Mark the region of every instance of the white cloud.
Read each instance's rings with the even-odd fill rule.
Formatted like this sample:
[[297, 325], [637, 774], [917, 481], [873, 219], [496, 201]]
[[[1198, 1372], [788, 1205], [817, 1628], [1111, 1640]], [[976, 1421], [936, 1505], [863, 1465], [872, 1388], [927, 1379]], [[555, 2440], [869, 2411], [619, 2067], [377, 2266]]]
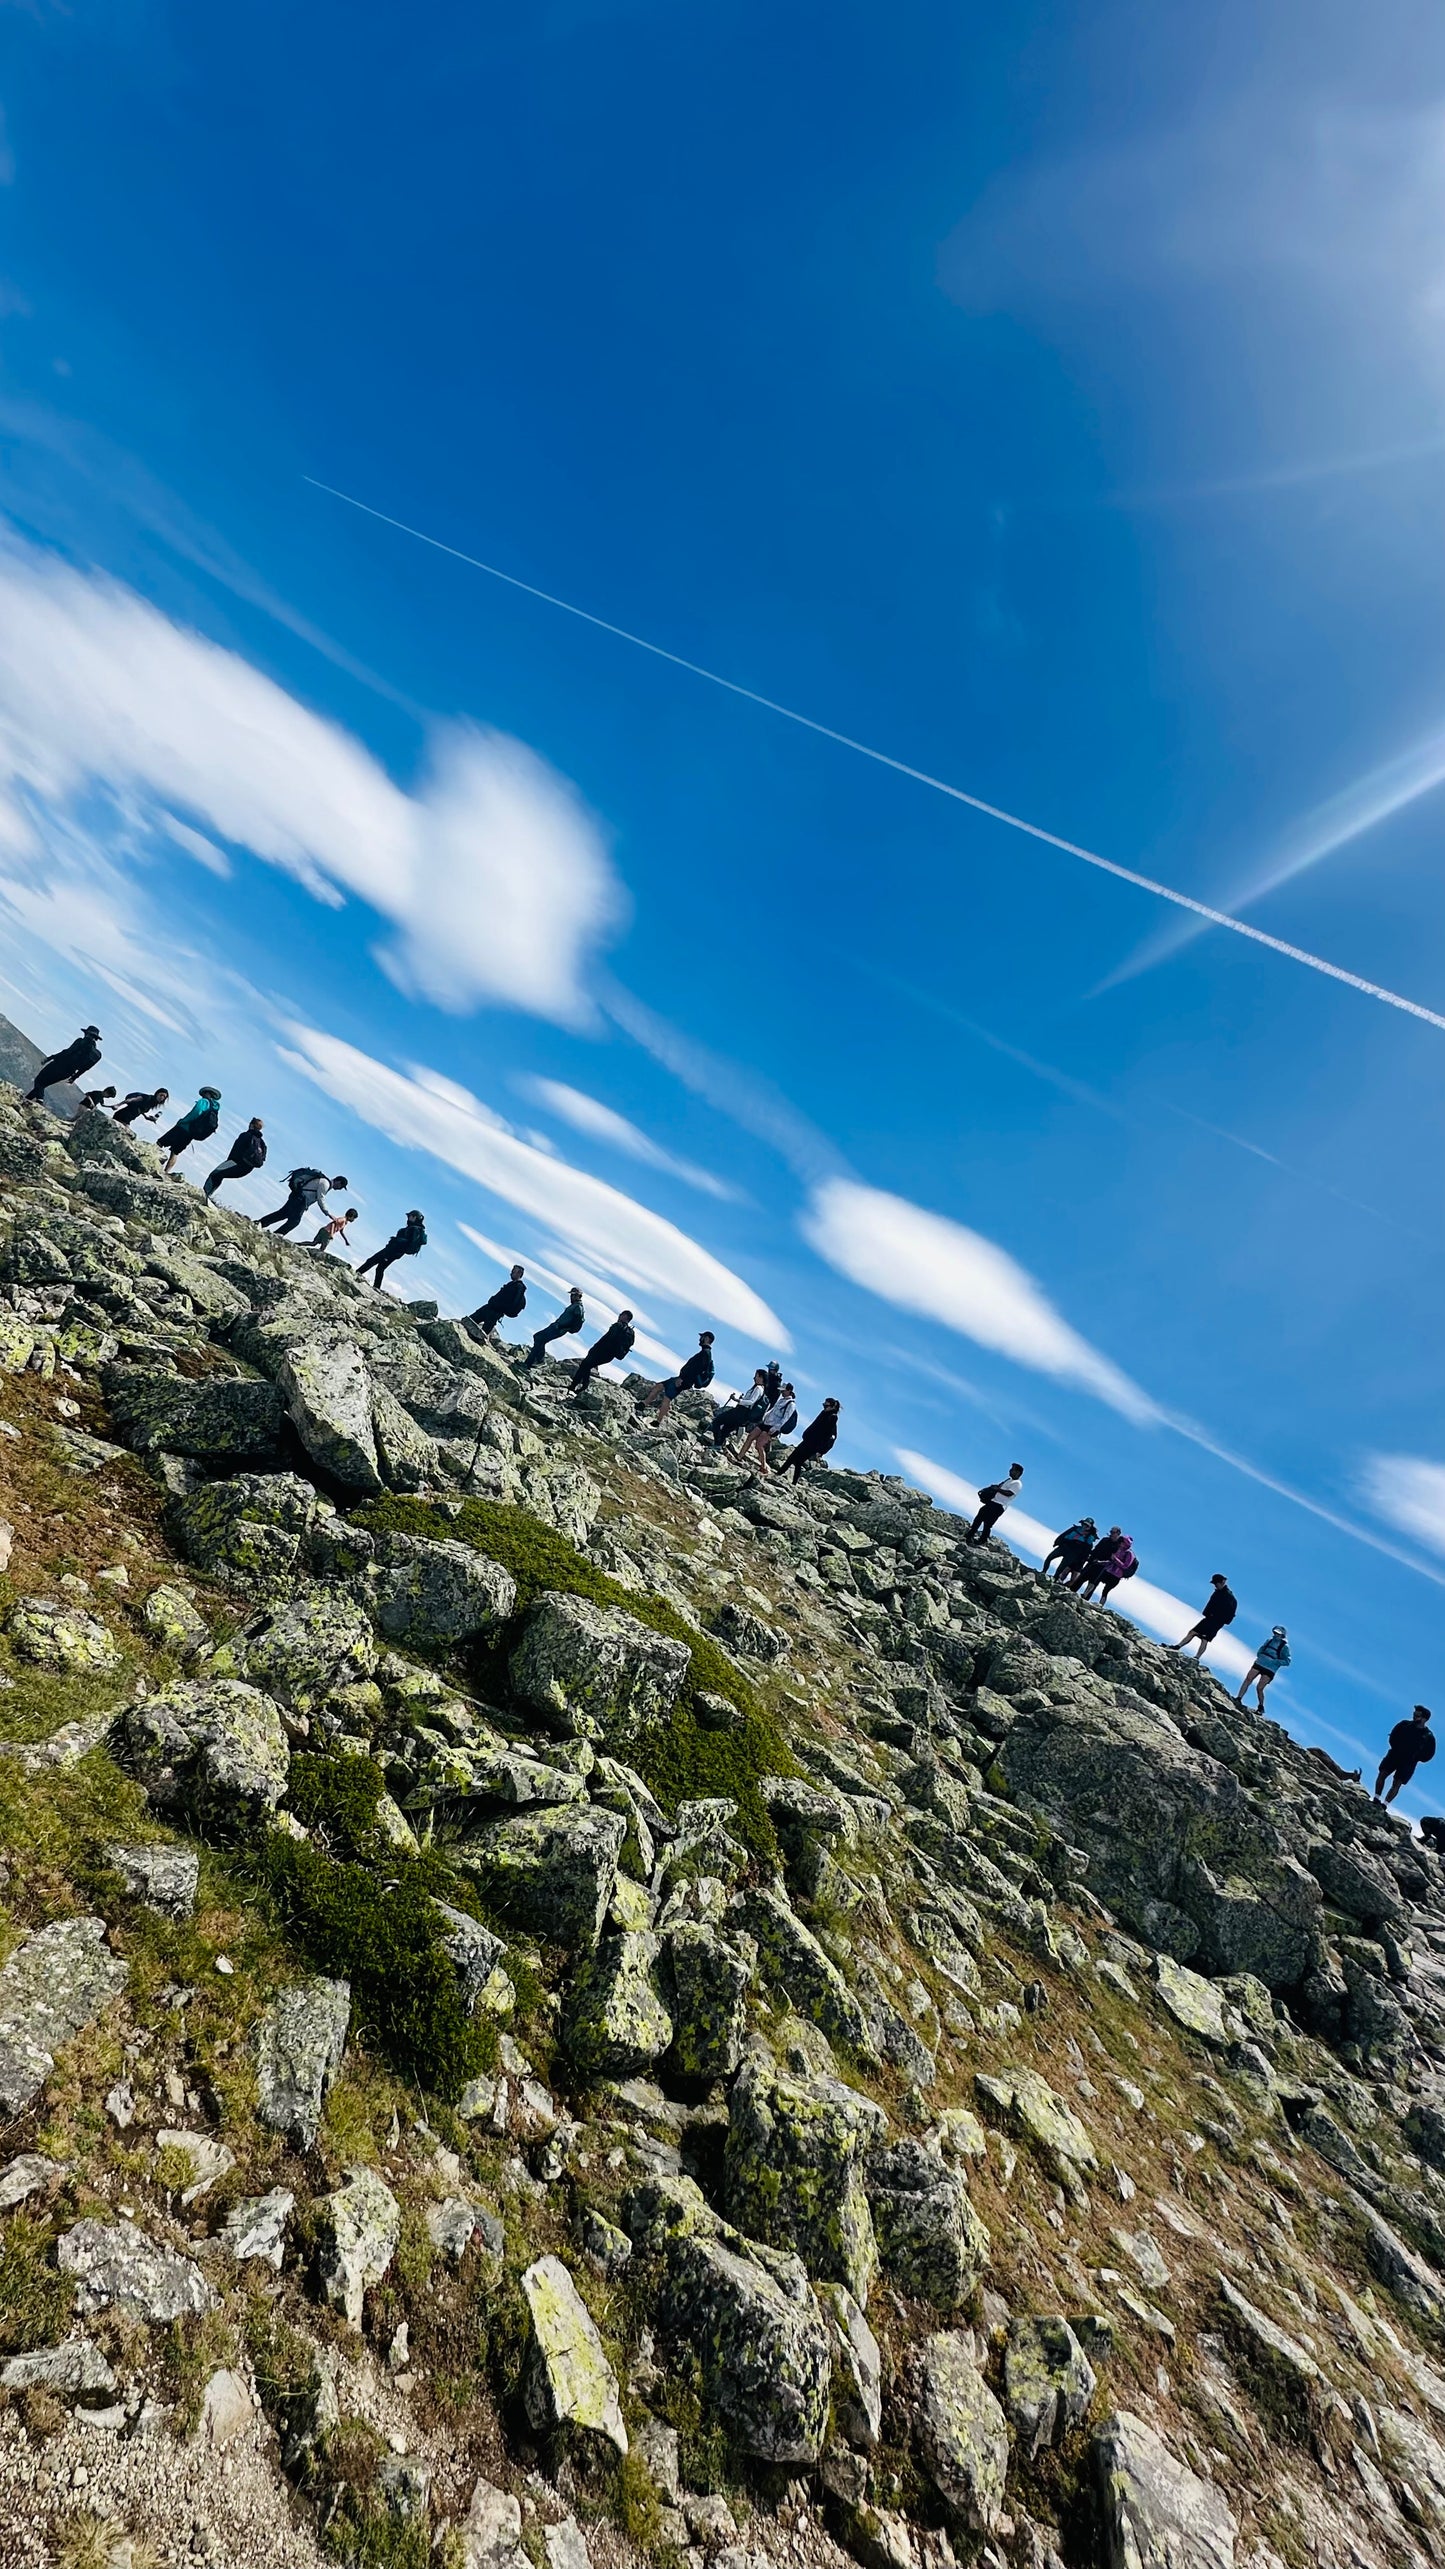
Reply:
[[1384, 1521], [1438, 1553], [1445, 1553], [1445, 1466], [1409, 1455], [1377, 1454], [1368, 1458], [1363, 1477], [1364, 1497]]
[[[1122, 1610], [1145, 1631], [1166, 1642], [1178, 1641], [1199, 1617], [1203, 1598], [1191, 1605], [1137, 1575], [1114, 1590], [1110, 1608]], [[910, 1449], [898, 1449], [896, 1458], [906, 1473], [950, 1511], [971, 1518], [978, 1505], [975, 1487], [957, 1474]], [[1012, 1548], [1042, 1562], [1054, 1542], [1056, 1532], [1014, 1505], [1009, 1510], [1001, 1532]], [[1208, 1665], [1240, 1679], [1252, 1663], [1253, 1650], [1227, 1633], [1211, 1646]]]
[[525, 1082], [527, 1093], [573, 1129], [639, 1161], [678, 1178], [698, 1189], [723, 1200], [735, 1200], [735, 1190], [708, 1170], [673, 1155], [627, 1119], [602, 1102], [566, 1084], [538, 1076]]
[[201, 830], [291, 874], [316, 898], [334, 904], [356, 895], [396, 931], [378, 958], [400, 987], [454, 1011], [498, 999], [568, 1023], [586, 1014], [582, 980], [591, 952], [621, 917], [621, 894], [596, 824], [569, 785], [517, 740], [464, 723], [436, 727], [420, 786], [408, 793], [344, 727], [319, 717], [237, 654], [179, 625], [125, 587], [10, 539], [0, 541], [0, 792], [8, 793], [7, 849], [28, 851], [38, 873], [45, 857], [27, 810], [38, 802], [62, 818], [98, 789], [108, 793], [130, 827], [186, 828], [192, 854]]
[[897, 1197], [849, 1179], [834, 1178], [816, 1187], [802, 1227], [813, 1248], [842, 1274], [900, 1308], [934, 1319], [1021, 1365], [1084, 1388], [1140, 1424], [1160, 1416], [1152, 1402], [1118, 1367], [1075, 1332], [1023, 1268], [996, 1244], [954, 1222]]
[[548, 1225], [568, 1247], [618, 1275], [629, 1289], [651, 1291], [781, 1349], [792, 1344], [777, 1317], [748, 1285], [684, 1232], [630, 1197], [518, 1137], [480, 1101], [456, 1083], [421, 1068], [403, 1075], [334, 1037], [297, 1025], [290, 1029], [296, 1049], [284, 1057], [400, 1146], [424, 1149], [500, 1199]]

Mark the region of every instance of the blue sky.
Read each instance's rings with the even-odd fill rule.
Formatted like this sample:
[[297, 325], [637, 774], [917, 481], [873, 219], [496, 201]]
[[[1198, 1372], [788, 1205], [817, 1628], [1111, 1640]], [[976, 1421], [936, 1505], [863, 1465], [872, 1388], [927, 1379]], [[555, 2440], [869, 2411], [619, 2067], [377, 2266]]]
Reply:
[[492, 1287], [498, 1251], [640, 1309], [651, 1348], [681, 1351], [714, 1319], [729, 1379], [785, 1344], [804, 1397], [841, 1396], [847, 1459], [929, 1472], [941, 1497], [1023, 1460], [1031, 1516], [1124, 1523], [1158, 1589], [1197, 1604], [1217, 1567], [1235, 1580], [1246, 1642], [1285, 1621], [1296, 1657], [1271, 1706], [1353, 1764], [1436, 1678], [1445, 1551], [1440, 1169], [1445, 1032], [1154, 900], [342, 505], [307, 476], [1305, 951], [1445, 1013], [1445, 913], [1438, 888], [1445, 719], [1438, 566], [1445, 497], [1445, 23], [1423, 6], [1228, 5], [1195, 18], [1130, 6], [1018, 8], [988, 26], [941, 4], [667, 10], [648, 0], [544, 0], [516, 17], [440, 6], [418, 33], [376, 8], [211, 12], [38, 4], [4, 11], [0, 169], [0, 1007], [57, 1043], [93, 1013], [121, 1079], [217, 1080], [237, 1118], [264, 1112], [273, 1154], [348, 1170], [370, 1247], [416, 1202], [434, 1241], [411, 1284], [459, 1307]]

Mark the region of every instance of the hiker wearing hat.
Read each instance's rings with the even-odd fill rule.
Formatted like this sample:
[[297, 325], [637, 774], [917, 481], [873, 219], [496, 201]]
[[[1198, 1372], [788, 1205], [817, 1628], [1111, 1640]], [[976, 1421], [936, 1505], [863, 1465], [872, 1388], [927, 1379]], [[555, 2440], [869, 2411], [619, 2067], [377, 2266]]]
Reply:
[[1243, 1704], [1248, 1687], [1253, 1683], [1257, 1686], [1256, 1710], [1262, 1714], [1264, 1707], [1264, 1694], [1276, 1675], [1292, 1661], [1284, 1626], [1274, 1626], [1268, 1639], [1257, 1647], [1254, 1660], [1237, 1693], [1235, 1700]]
[[157, 1147], [168, 1152], [163, 1174], [171, 1175], [177, 1161], [194, 1142], [211, 1138], [218, 1129], [221, 1092], [213, 1086], [202, 1086], [193, 1106], [158, 1138]]
[[94, 1068], [100, 1062], [102, 1049], [99, 1028], [89, 1024], [71, 1044], [42, 1063], [26, 1096], [26, 1102], [43, 1102], [46, 1091], [53, 1086], [72, 1080]]
[[328, 1178], [321, 1170], [300, 1165], [287, 1174], [288, 1194], [282, 1206], [259, 1218], [258, 1227], [273, 1228], [282, 1234], [294, 1231], [306, 1214], [313, 1209], [325, 1213], [325, 1199], [330, 1191], [349, 1188], [349, 1179], [344, 1173]]
[[1071, 1581], [1087, 1560], [1099, 1533], [1093, 1517], [1087, 1516], [1076, 1521], [1057, 1536], [1042, 1565], [1042, 1574], [1046, 1576], [1052, 1571], [1056, 1582]]
[[698, 1348], [682, 1365], [676, 1374], [651, 1386], [641, 1395], [640, 1406], [654, 1408], [660, 1421], [666, 1418], [673, 1403], [683, 1392], [706, 1389], [712, 1382], [714, 1375], [713, 1348], [715, 1335], [710, 1329], [700, 1332]]
[[[1437, 1743], [1431, 1728], [1432, 1714], [1427, 1706], [1416, 1704], [1410, 1717], [1394, 1725], [1389, 1735], [1387, 1754], [1379, 1769], [1373, 1799], [1393, 1803], [1399, 1791], [1409, 1784], [1418, 1766], [1433, 1759]], [[1389, 1793], [1381, 1793], [1387, 1778], [1391, 1779]]]

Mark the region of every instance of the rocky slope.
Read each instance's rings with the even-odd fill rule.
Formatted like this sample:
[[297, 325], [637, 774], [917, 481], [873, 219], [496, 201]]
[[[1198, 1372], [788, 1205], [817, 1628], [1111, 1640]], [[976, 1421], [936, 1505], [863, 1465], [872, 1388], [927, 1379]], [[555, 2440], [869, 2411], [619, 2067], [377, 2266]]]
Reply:
[[1361, 1789], [1120, 1621], [1062, 1596], [897, 1480], [827, 1469], [785, 1494], [716, 1463], [695, 1401], [655, 1428], [608, 1382], [570, 1406], [563, 1366], [530, 1378], [427, 1305], [403, 1306], [158, 1177], [154, 1153], [94, 1116], [70, 1129], [0, 1097], [0, 2115], [0, 2563], [452, 2563], [470, 2569], [615, 2569], [646, 2556], [704, 2561], [1220, 2569], [1426, 2562], [1445, 2523], [1445, 1874]]

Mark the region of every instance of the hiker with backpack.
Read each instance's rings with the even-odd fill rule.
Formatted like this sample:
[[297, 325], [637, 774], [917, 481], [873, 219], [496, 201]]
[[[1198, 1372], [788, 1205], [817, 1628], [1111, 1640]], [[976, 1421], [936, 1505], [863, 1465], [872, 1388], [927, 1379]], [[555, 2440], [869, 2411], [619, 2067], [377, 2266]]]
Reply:
[[274, 1228], [280, 1235], [294, 1231], [310, 1210], [325, 1211], [325, 1198], [330, 1191], [344, 1189], [350, 1184], [344, 1173], [329, 1178], [319, 1169], [303, 1166], [289, 1171], [286, 1182], [288, 1193], [283, 1205], [259, 1220], [259, 1228]]
[[1074, 1592], [1091, 1599], [1097, 1591], [1099, 1603], [1106, 1608], [1112, 1592], [1122, 1581], [1135, 1575], [1139, 1565], [1129, 1537], [1115, 1525], [1090, 1548], [1087, 1559], [1072, 1581]]
[[1258, 1646], [1252, 1663], [1234, 1699], [1242, 1705], [1248, 1688], [1253, 1682], [1257, 1687], [1256, 1711], [1263, 1714], [1265, 1691], [1279, 1672], [1292, 1663], [1285, 1627], [1276, 1625], [1267, 1640]]
[[212, 1200], [220, 1186], [227, 1181], [254, 1173], [264, 1164], [267, 1154], [261, 1117], [253, 1117], [233, 1142], [227, 1156], [209, 1175], [203, 1185], [203, 1195]]
[[986, 1544], [994, 1527], [1019, 1494], [1024, 1468], [1021, 1463], [1012, 1463], [1006, 1479], [980, 1488], [978, 1494], [981, 1504], [968, 1530], [965, 1540], [972, 1544]]
[[490, 1339], [500, 1318], [518, 1318], [525, 1308], [527, 1297], [524, 1265], [513, 1264], [508, 1278], [487, 1301], [465, 1318], [463, 1325], [471, 1334], [485, 1340]]
[[610, 1363], [621, 1361], [630, 1353], [635, 1343], [635, 1331], [632, 1325], [633, 1315], [630, 1309], [623, 1309], [575, 1367], [570, 1387], [570, 1396], [574, 1399], [589, 1386], [594, 1372]]
[[781, 1468], [782, 1476], [791, 1470], [800, 1483], [805, 1467], [823, 1459], [836, 1442], [841, 1404], [837, 1398], [830, 1396], [824, 1400], [821, 1410], [809, 1425]]
[[[1433, 1717], [1429, 1708], [1417, 1703], [1410, 1717], [1397, 1723], [1390, 1732], [1386, 1757], [1381, 1763], [1372, 1798], [1389, 1805], [1411, 1780], [1418, 1766], [1433, 1760], [1437, 1742], [1430, 1726]], [[1391, 1779], [1389, 1793], [1381, 1792], [1387, 1778]]]
[[716, 1412], [709, 1431], [714, 1445], [720, 1453], [726, 1450], [733, 1437], [744, 1433], [756, 1425], [769, 1405], [766, 1368], [755, 1368], [752, 1384], [745, 1392], [735, 1393]]
[[794, 1388], [790, 1383], [784, 1381], [777, 1396], [746, 1434], [738, 1458], [744, 1466], [753, 1461], [764, 1476], [768, 1474], [770, 1453], [774, 1440], [792, 1437], [798, 1426], [799, 1416]]
[[1192, 1642], [1197, 1642], [1196, 1659], [1202, 1661], [1210, 1645], [1234, 1619], [1237, 1612], [1237, 1601], [1224, 1574], [1212, 1574], [1210, 1596], [1206, 1601], [1199, 1619], [1178, 1642], [1165, 1646], [1171, 1650], [1183, 1650]]
[[148, 1092], [142, 1090], [127, 1092], [120, 1105], [113, 1110], [112, 1121], [129, 1130], [139, 1121], [158, 1122], [162, 1110], [169, 1100], [169, 1091], [164, 1087]]
[[1097, 1523], [1087, 1515], [1059, 1534], [1042, 1565], [1042, 1575], [1047, 1576], [1052, 1572], [1055, 1583], [1072, 1582], [1076, 1573], [1082, 1568], [1098, 1535]]
[[213, 1086], [202, 1086], [193, 1106], [159, 1137], [157, 1147], [167, 1152], [163, 1174], [171, 1175], [180, 1157], [197, 1141], [209, 1140], [219, 1128], [221, 1092]]
[[585, 1325], [585, 1312], [582, 1288], [574, 1287], [570, 1289], [568, 1302], [556, 1320], [535, 1332], [523, 1371], [530, 1372], [542, 1363], [549, 1345], [563, 1336], [579, 1333]]
[[100, 1061], [102, 1048], [99, 1028], [91, 1025], [84, 1028], [80, 1035], [58, 1053], [42, 1062], [26, 1095], [25, 1103], [42, 1103], [49, 1088], [75, 1079], [94, 1068]]
[[655, 1409], [659, 1421], [665, 1420], [674, 1401], [686, 1391], [707, 1389], [714, 1379], [713, 1345], [715, 1333], [705, 1329], [700, 1335], [698, 1348], [682, 1365], [676, 1374], [648, 1387], [640, 1396], [639, 1407]]
[[408, 1212], [405, 1222], [379, 1249], [359, 1264], [356, 1270], [358, 1278], [374, 1269], [373, 1287], [379, 1291], [390, 1266], [401, 1259], [414, 1256], [426, 1245], [427, 1236], [423, 1214], [414, 1208]]

